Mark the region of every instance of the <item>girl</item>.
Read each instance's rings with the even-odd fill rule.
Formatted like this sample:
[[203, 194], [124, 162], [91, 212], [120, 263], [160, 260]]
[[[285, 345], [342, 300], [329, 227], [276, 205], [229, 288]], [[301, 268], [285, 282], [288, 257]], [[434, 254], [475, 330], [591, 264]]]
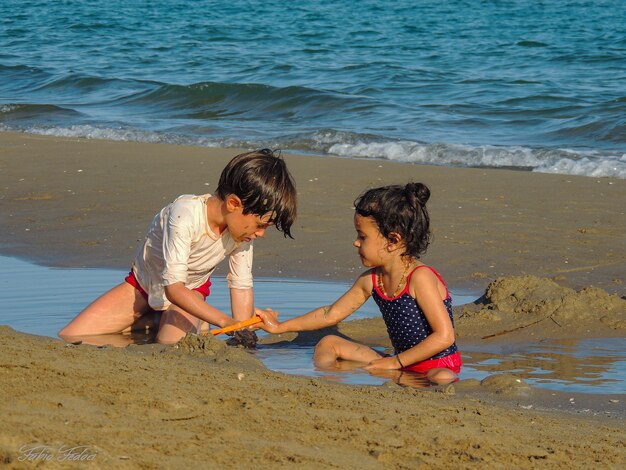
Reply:
[[313, 330], [335, 325], [356, 311], [372, 295], [382, 314], [395, 352], [394, 356], [384, 356], [373, 349], [334, 335], [324, 337], [315, 347], [314, 360], [319, 367], [333, 366], [338, 359], [366, 363], [366, 370], [404, 370], [422, 373], [432, 382], [442, 384], [455, 380], [462, 364], [455, 342], [451, 299], [447, 288], [438, 272], [418, 260], [425, 251], [430, 241], [429, 216], [425, 205], [430, 196], [430, 190], [422, 183], [410, 183], [405, 186], [394, 185], [368, 190], [355, 201], [354, 225], [357, 233], [354, 243], [363, 265], [372, 268], [360, 276], [349, 290], [331, 306], [321, 307], [308, 313], [281, 323], [276, 312], [269, 309], [255, 311], [264, 321], [260, 328], [271, 333]]

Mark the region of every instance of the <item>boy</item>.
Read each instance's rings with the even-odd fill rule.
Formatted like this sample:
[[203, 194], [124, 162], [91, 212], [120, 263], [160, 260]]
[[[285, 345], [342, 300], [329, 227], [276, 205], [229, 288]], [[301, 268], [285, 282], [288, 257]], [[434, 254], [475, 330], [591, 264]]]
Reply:
[[[253, 240], [264, 235], [267, 228], [273, 225], [286, 236], [291, 237], [290, 228], [296, 217], [296, 194], [295, 185], [284, 161], [268, 149], [237, 155], [222, 171], [215, 196], [208, 194], [200, 196], [183, 195], [161, 210], [154, 218], [143, 242], [138, 249], [130, 272], [125, 281], [99, 297], [58, 333], [61, 338], [71, 341], [88, 336], [116, 333], [158, 325], [157, 343], [174, 344], [190, 332], [198, 333], [205, 322], [222, 327], [251, 317], [253, 310], [253, 291], [252, 274]], [[210, 276], [218, 264], [228, 256], [229, 260], [228, 286], [230, 290], [232, 318], [204, 301], [210, 292]], [[160, 320], [156, 320], [154, 312], [161, 312]]]

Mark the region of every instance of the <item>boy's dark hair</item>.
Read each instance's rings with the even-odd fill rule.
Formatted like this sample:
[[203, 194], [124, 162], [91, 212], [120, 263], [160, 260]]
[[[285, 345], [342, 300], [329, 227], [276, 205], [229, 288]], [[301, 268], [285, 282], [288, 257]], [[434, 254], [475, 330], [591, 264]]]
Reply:
[[425, 205], [430, 196], [430, 191], [427, 186], [421, 183], [409, 183], [405, 186], [393, 185], [371, 189], [364, 192], [355, 200], [355, 211], [360, 216], [373, 218], [380, 232], [385, 239], [392, 240], [390, 234], [395, 232], [401, 236], [405, 245], [403, 256], [410, 256], [418, 258], [426, 251], [431, 237], [429, 225], [429, 215]]
[[226, 165], [221, 174], [216, 193], [224, 201], [229, 194], [233, 194], [241, 199], [243, 206], [243, 214], [253, 214], [262, 216], [272, 211], [271, 222], [275, 223], [277, 229], [291, 238], [290, 228], [295, 220], [297, 211], [297, 197], [294, 181], [286, 166], [284, 160], [269, 149], [261, 149], [237, 155]]

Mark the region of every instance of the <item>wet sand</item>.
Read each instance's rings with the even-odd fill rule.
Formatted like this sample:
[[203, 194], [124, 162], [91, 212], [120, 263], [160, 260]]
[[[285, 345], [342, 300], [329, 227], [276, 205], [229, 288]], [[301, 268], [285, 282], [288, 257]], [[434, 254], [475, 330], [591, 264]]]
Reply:
[[2, 327], [0, 334], [2, 353], [0, 365], [3, 425], [0, 434], [0, 459], [10, 468], [25, 468], [26, 449], [45, 444], [47, 454], [54, 456], [47, 467], [68, 465], [64, 460], [67, 447], [87, 446], [74, 452], [94, 457], [88, 464], [104, 468], [278, 468], [295, 466], [305, 468], [489, 468], [493, 467], [522, 468], [587, 468], [598, 465], [603, 468], [620, 468], [626, 456], [623, 418], [604, 413], [547, 412], [533, 408], [533, 391], [508, 376], [482, 385], [464, 382], [436, 391], [397, 386], [347, 386], [316, 379], [293, 377], [271, 372], [242, 350], [228, 347], [214, 339], [186, 341], [177, 348], [154, 345], [118, 348], [67, 345], [52, 339], [30, 337]]
[[[531, 173], [518, 171], [453, 168], [402, 164], [394, 162], [291, 155], [284, 156], [295, 178], [299, 195], [299, 217], [293, 229], [295, 240], [285, 239], [275, 230], [255, 245], [255, 275], [326, 279], [354, 279], [361, 268], [353, 246], [353, 201], [362, 190], [372, 186], [420, 181], [429, 185], [433, 194], [429, 203], [434, 239], [423, 260], [439, 269], [450, 286], [483, 289], [496, 277], [529, 274], [542, 277], [555, 277], [558, 282], [578, 289], [593, 285], [611, 292], [626, 292], [623, 282], [626, 251], [625, 180]], [[213, 149], [127, 142], [95, 141], [0, 133], [0, 176], [2, 183], [0, 251], [48, 265], [127, 268], [136, 246], [155, 213], [180, 194], [214, 192], [223, 165], [238, 152], [234, 149]]]
[[[177, 348], [148, 345], [120, 349], [69, 345], [55, 339], [32, 337], [1, 327], [0, 384], [4, 424], [0, 432], [0, 460], [10, 468], [30, 467], [51, 455], [46, 467], [62, 466], [82, 452], [85, 465], [104, 467], [251, 467], [446, 468], [453, 466], [620, 468], [625, 458], [624, 396], [576, 396], [574, 405], [567, 395], [541, 392], [508, 375], [425, 390], [393, 383], [382, 387], [349, 386], [270, 372], [247, 353], [211, 339], [189, 338]], [[623, 337], [626, 327], [623, 277], [626, 264], [626, 219], [622, 203], [626, 200], [626, 181], [496, 170], [458, 169], [368, 161], [285, 155], [299, 187], [300, 209], [292, 241], [272, 232], [255, 246], [255, 275], [348, 280], [361, 270], [352, 247], [352, 200], [366, 187], [414, 180], [428, 183], [433, 193], [430, 206], [435, 239], [424, 261], [438, 268], [451, 286], [487, 291], [480, 303], [456, 309], [459, 341], [504, 342], [611, 336]], [[0, 178], [2, 182], [0, 251], [50, 265], [125, 268], [154, 213], [179, 194], [212, 192], [221, 169], [237, 151], [147, 144], [53, 138], [0, 132]], [[374, 344], [384, 344], [384, 330], [379, 320], [341, 324], [339, 333]], [[26, 451], [35, 445], [47, 446], [41, 454]]]

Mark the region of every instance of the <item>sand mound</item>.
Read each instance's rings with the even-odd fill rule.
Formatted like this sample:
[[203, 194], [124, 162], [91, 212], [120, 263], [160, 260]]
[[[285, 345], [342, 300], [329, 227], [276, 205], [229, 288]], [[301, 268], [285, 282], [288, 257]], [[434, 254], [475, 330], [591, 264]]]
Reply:
[[199, 356], [204, 360], [208, 360], [217, 364], [224, 365], [233, 364], [240, 368], [255, 369], [265, 369], [264, 365], [255, 357], [243, 349], [236, 347], [230, 347], [224, 342], [216, 338], [212, 335], [202, 335], [188, 334], [173, 347], [173, 351], [181, 352], [187, 354]]
[[496, 374], [488, 376], [480, 382], [480, 385], [486, 389], [494, 393], [499, 394], [513, 396], [528, 396], [532, 388], [522, 379], [512, 374], [504, 374]]
[[489, 285], [484, 296], [475, 303], [460, 307], [454, 312], [457, 319], [457, 330], [471, 336], [479, 335], [483, 338], [492, 337], [531, 327], [540, 324], [540, 332], [549, 328], [551, 333], [560, 331], [560, 336], [578, 336], [582, 330], [587, 333], [597, 331], [599, 336], [608, 334], [622, 334], [626, 327], [626, 300], [598, 288], [590, 287], [578, 291], [560, 286], [551, 280], [532, 276], [499, 278]]

